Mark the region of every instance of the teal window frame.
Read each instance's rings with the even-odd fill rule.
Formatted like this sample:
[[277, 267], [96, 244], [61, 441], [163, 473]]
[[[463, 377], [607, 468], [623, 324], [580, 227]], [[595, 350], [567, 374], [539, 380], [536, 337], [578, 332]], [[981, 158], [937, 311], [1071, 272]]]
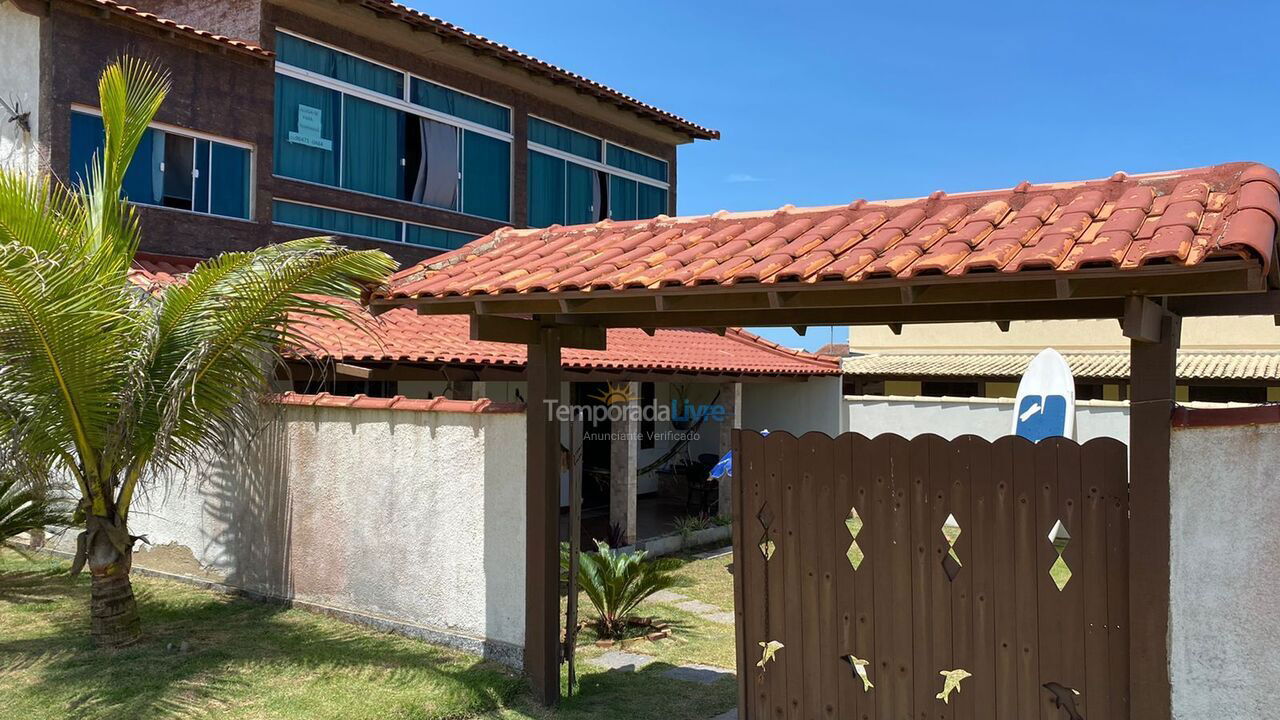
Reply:
[[358, 238], [423, 247], [445, 251], [460, 248], [482, 236], [435, 226], [426, 225], [285, 199], [274, 199], [272, 219], [275, 224], [285, 226]]
[[406, 73], [343, 51], [287, 31], [276, 29], [276, 57], [279, 62], [394, 98], [404, 98]]
[[[594, 222], [594, 210], [588, 199], [585, 209], [582, 200], [592, 192], [589, 172], [602, 173], [602, 196], [607, 218], [623, 221], [644, 219], [668, 214], [670, 191], [668, 162], [533, 116], [529, 116], [528, 133], [528, 168], [525, 192], [529, 211], [528, 224], [532, 227], [544, 227], [554, 224], [576, 225]], [[590, 140], [605, 154], [595, 160], [584, 144], [573, 144], [582, 138]]]
[[[254, 180], [254, 150], [246, 144], [164, 125], [152, 124], [145, 132], [125, 175], [122, 194], [133, 204], [232, 219], [251, 220], [253, 216]], [[71, 109], [68, 176], [73, 187], [85, 182], [88, 163], [101, 152], [105, 143], [105, 133], [100, 112], [76, 106]], [[165, 156], [156, 154], [162, 148], [175, 142], [188, 143], [191, 150], [191, 177], [177, 186], [188, 185], [190, 208], [165, 204], [165, 189], [174, 187], [174, 177], [164, 165]]]
[[[352, 55], [348, 57], [400, 74], [405, 79], [396, 93], [390, 84], [360, 83], [336, 69], [329, 53], [345, 54], [341, 51], [287, 30], [276, 30], [289, 52], [277, 57], [276, 84], [274, 173], [279, 176], [502, 222], [511, 222], [514, 138], [511, 132], [512, 108]], [[419, 118], [447, 125], [457, 130], [458, 176], [452, 207], [422, 202], [420, 171], [427, 136], [410, 138]], [[439, 188], [440, 174], [434, 174], [431, 187]], [[310, 100], [284, 99], [290, 93]], [[310, 119], [309, 133], [298, 126]], [[302, 111], [310, 108], [310, 118], [302, 118]], [[437, 164], [431, 172], [438, 173], [443, 169]]]

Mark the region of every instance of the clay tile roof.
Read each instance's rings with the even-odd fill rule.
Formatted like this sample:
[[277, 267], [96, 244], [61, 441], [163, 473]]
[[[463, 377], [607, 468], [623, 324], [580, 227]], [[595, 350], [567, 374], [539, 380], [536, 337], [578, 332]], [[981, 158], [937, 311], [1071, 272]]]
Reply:
[[[562, 362], [565, 369], [699, 373], [762, 376], [809, 376], [841, 374], [837, 359], [782, 347], [744, 330], [729, 328], [723, 336], [702, 329], [657, 329], [652, 336], [639, 329], [608, 329], [606, 350], [563, 349]], [[309, 340], [306, 346], [293, 349], [290, 354], [300, 358], [355, 362], [405, 362], [435, 364], [487, 365], [523, 367], [526, 360], [524, 345], [470, 340], [470, 317], [463, 315], [420, 315], [410, 308], [395, 308], [365, 322], [363, 328], [327, 319], [308, 319], [301, 331]]]
[[[922, 378], [953, 377], [1017, 379], [1035, 357], [1035, 353], [886, 353], [855, 356], [842, 360], [845, 374], [861, 377], [901, 377]], [[1179, 350], [1176, 371], [1178, 380], [1233, 380], [1280, 381], [1280, 352], [1257, 351], [1222, 352]], [[1124, 380], [1130, 375], [1130, 356], [1128, 352], [1063, 352], [1063, 356], [1076, 378]]]
[[[568, 369], [697, 373], [758, 376], [812, 376], [841, 374], [838, 359], [786, 348], [741, 329], [729, 328], [722, 337], [714, 332], [693, 329], [655, 330], [653, 337], [634, 329], [609, 329], [606, 351], [564, 349], [563, 366]], [[470, 319], [463, 315], [423, 316], [408, 308], [396, 308], [376, 317], [364, 316], [359, 326], [327, 319], [307, 318], [300, 330], [309, 339], [305, 346], [290, 349], [287, 354], [298, 359], [355, 362], [408, 362], [434, 364], [490, 365], [520, 367], [525, 364], [525, 348], [521, 345], [470, 340]], [[138, 253], [129, 279], [151, 291], [178, 280], [200, 260], [194, 258]]]
[[148, 24], [161, 27], [169, 31], [185, 34], [204, 41], [217, 44], [250, 54], [266, 58], [274, 57], [274, 53], [258, 46], [242, 40], [228, 37], [209, 31], [197, 28], [141, 10], [135, 7], [112, 0], [73, 0], [78, 3], [128, 17]]
[[[1195, 169], [1131, 176], [1120, 173], [1103, 180], [1033, 185], [1026, 182], [1012, 189], [958, 194], [935, 193], [929, 197], [814, 208], [670, 218], [541, 229], [502, 228], [459, 249], [398, 272], [384, 295], [393, 299], [636, 288], [663, 288], [750, 283], [795, 284], [850, 284], [873, 278], [954, 277], [980, 272], [1014, 273], [1033, 270], [1069, 272], [1098, 267], [1132, 270], [1155, 263], [1192, 267], [1214, 258], [1243, 258], [1271, 267], [1280, 215], [1280, 175], [1267, 166], [1249, 163], [1234, 163]], [[589, 259], [571, 264], [552, 261], [550, 274], [524, 286], [518, 280], [569, 242], [575, 251], [592, 251]]]
[[719, 131], [704, 127], [669, 112], [643, 102], [617, 90], [464, 29], [446, 21], [390, 0], [358, 0], [364, 6], [383, 16], [390, 15], [414, 26], [432, 31], [448, 40], [459, 42], [479, 53], [486, 54], [517, 65], [531, 72], [549, 78], [553, 83], [567, 85], [580, 92], [598, 97], [655, 122], [665, 125], [696, 139], [720, 139]]

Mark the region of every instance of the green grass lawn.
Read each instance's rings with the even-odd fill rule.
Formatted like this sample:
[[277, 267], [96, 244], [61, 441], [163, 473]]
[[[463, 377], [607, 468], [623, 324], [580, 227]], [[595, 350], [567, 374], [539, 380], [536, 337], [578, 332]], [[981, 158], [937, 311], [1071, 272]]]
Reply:
[[[727, 679], [708, 687], [662, 677], [672, 665], [693, 663], [733, 667], [733, 629], [657, 603], [646, 604], [645, 612], [671, 622], [676, 638], [631, 646], [630, 651], [654, 655], [658, 660], [637, 673], [604, 672], [584, 661], [605, 651], [591, 646], [579, 648], [580, 693], [549, 714], [528, 701], [521, 679], [502, 667], [419, 641], [382, 633], [302, 611], [239, 599], [173, 582], [140, 576], [133, 578], [146, 635], [141, 644], [115, 653], [95, 651], [88, 640], [88, 579], [69, 579], [65, 563], [38, 556], [31, 561], [0, 547], [0, 717], [29, 719], [58, 718], [354, 718], [609, 718], [613, 720], [705, 720], [731, 707], [736, 699], [734, 682]], [[725, 570], [726, 559], [690, 562], [681, 569], [682, 594], [731, 610], [733, 580]], [[582, 616], [590, 617], [590, 606], [584, 602]]]

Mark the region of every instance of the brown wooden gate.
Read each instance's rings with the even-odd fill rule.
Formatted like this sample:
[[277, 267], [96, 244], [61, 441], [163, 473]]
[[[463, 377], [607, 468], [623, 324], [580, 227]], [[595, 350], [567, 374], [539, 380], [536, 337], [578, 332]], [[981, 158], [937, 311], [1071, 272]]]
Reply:
[[[735, 432], [734, 545], [740, 715], [745, 718], [949, 718], [984, 720], [1072, 719], [1068, 707], [1057, 708], [1045, 683], [1057, 683], [1086, 720], [1128, 719], [1128, 495], [1125, 445], [1109, 438], [1080, 444], [1059, 437], [1035, 444], [1014, 436], [991, 442], [970, 435], [950, 441], [931, 435], [917, 437], [807, 434], [797, 439], [787, 433]], [[971, 673], [943, 704], [944, 670]], [[865, 660], [867, 687], [857, 673], [854, 659]], [[1070, 573], [1055, 567], [1060, 554]], [[773, 649], [772, 660], [764, 661], [766, 645]]]

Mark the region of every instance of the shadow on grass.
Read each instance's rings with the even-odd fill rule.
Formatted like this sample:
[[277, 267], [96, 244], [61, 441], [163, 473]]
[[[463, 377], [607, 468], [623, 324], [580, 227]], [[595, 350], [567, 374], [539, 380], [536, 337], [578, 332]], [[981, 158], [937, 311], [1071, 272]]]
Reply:
[[[563, 700], [556, 714], [556, 718], [608, 718], [612, 720], [706, 720], [726, 711], [736, 703], [736, 681], [731, 674], [709, 685], [681, 680], [665, 676], [677, 666], [666, 662], [656, 661], [637, 671], [595, 671], [584, 663], [584, 672], [579, 677], [579, 687], [574, 695]], [[562, 695], [567, 691], [567, 684], [562, 682]]]
[[368, 698], [372, 692], [399, 693], [397, 711], [412, 717], [467, 717], [498, 707], [520, 692], [523, 684], [511, 673], [491, 663], [465, 658], [422, 642], [379, 633], [275, 605], [134, 579], [145, 635], [139, 645], [112, 652], [93, 649], [88, 637], [88, 587], [83, 578], [75, 581], [43, 571], [0, 575], [0, 586], [12, 585], [23, 590], [9, 602], [35, 602], [60, 605], [40, 616], [44, 624], [28, 633], [0, 629], [0, 686], [13, 679], [53, 717], [101, 718], [214, 717], [261, 700], [263, 694], [288, 692], [293, 686]]

